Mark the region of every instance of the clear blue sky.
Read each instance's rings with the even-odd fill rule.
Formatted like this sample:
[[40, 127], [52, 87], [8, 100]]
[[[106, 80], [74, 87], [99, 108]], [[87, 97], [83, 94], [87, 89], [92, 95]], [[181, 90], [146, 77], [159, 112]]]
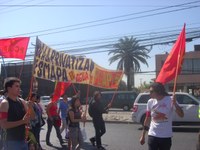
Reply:
[[[90, 47], [92, 43], [96, 40], [96, 43], [103, 44], [103, 39], [117, 37], [122, 37], [128, 35], [136, 35], [146, 33], [168, 30], [181, 30], [185, 22], [186, 24], [186, 33], [188, 28], [196, 27], [200, 29], [200, 23], [199, 19], [200, 9], [199, 7], [174, 12], [151, 16], [132, 19], [135, 17], [145, 15], [149, 15], [150, 13], [143, 13], [146, 11], [154, 9], [158, 9], [164, 7], [186, 3], [195, 2], [191, 0], [186, 1], [180, 0], [172, 1], [174, 0], [142, 0], [138, 1], [128, 0], [119, 1], [113, 0], [74, 0], [72, 1], [62, 0], [0, 0], [0, 38], [4, 38], [18, 36], [31, 36], [29, 47], [27, 54], [33, 54], [34, 50], [31, 44], [35, 44], [35, 36], [38, 35], [41, 40], [48, 45], [57, 50], [68, 50], [77, 48], [80, 45], [86, 45], [84, 47]], [[155, 54], [161, 54], [159, 53], [169, 52], [172, 47], [171, 43], [170, 45], [161, 45], [153, 47], [153, 48], [150, 54], [151, 58], [147, 60], [149, 64], [149, 67], [142, 65], [141, 71], [155, 71]], [[94, 60], [99, 65], [108, 69], [116, 69], [116, 64], [109, 65], [108, 61], [109, 57], [107, 52], [102, 53], [85, 54], [85, 56]], [[135, 80], [136, 86], [145, 81], [149, 82], [151, 78], [155, 78], [155, 73], [149, 73], [147, 74], [137, 74]], [[193, 44], [200, 44], [200, 40], [197, 39], [187, 44], [187, 51], [193, 51]], [[46, 6], [42, 7], [31, 6], [33, 7], [18, 7], [15, 5], [58, 5], [55, 7]], [[42, 35], [40, 34], [53, 32], [49, 29], [61, 28], [59, 27], [65, 27], [58, 30], [54, 30], [55, 34]], [[196, 6], [200, 6], [200, 1], [196, 3], [189, 5], [191, 7]], [[127, 16], [128, 14], [139, 13], [137, 12], [144, 12], [138, 15]], [[68, 44], [57, 46], [54, 45], [62, 43], [68, 43]], [[158, 12], [173, 10], [171, 9], [166, 9]], [[172, 9], [180, 9], [186, 7], [178, 7]], [[92, 21], [105, 20], [100, 22], [94, 22]], [[118, 17], [116, 19], [108, 19], [108, 18]], [[45, 32], [38, 32], [42, 30], [48, 30]], [[105, 24], [106, 22], [116, 22], [113, 23]], [[125, 21], [119, 21], [119, 20], [128, 19]], [[61, 7], [63, 5], [67, 5], [69, 6]], [[151, 34], [145, 36], [151, 37]], [[86, 22], [93, 22], [93, 23], [90, 24]], [[127, 17], [119, 17], [124, 15]], [[84, 27], [92, 25], [92, 27]], [[37, 32], [34, 34], [30, 34], [33, 32]], [[95, 25], [96, 24], [102, 24], [104, 25]], [[151, 13], [158, 13], [156, 11]]]

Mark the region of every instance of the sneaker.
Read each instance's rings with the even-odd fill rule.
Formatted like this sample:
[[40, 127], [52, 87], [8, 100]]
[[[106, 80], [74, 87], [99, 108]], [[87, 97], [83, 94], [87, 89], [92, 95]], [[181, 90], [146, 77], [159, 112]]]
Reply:
[[95, 146], [95, 138], [90, 138], [90, 141], [93, 146]]
[[97, 149], [100, 150], [107, 150], [102, 146], [98, 146]]
[[47, 142], [46, 145], [51, 146], [52, 146], [54, 145], [49, 142]]

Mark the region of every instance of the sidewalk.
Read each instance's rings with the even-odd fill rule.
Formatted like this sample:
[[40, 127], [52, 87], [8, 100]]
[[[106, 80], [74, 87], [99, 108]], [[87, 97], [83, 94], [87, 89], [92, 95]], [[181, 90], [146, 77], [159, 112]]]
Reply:
[[[133, 123], [132, 118], [131, 111], [124, 111], [121, 109], [113, 109], [111, 108], [108, 113], [109, 114], [103, 114], [103, 119], [104, 117], [105, 122], [124, 123]], [[91, 121], [92, 119], [89, 115], [87, 111], [87, 121]], [[83, 107], [83, 110], [85, 110], [85, 107]]]
[[[131, 116], [132, 111], [124, 111], [121, 109], [117, 109], [111, 108], [108, 113], [109, 114], [103, 114], [104, 121], [108, 123], [133, 123], [132, 118], [132, 114]], [[92, 119], [89, 115], [87, 110], [87, 121], [91, 122], [92, 120]], [[85, 110], [85, 106], [83, 104], [83, 110]], [[43, 116], [45, 118], [47, 117], [45, 113]]]

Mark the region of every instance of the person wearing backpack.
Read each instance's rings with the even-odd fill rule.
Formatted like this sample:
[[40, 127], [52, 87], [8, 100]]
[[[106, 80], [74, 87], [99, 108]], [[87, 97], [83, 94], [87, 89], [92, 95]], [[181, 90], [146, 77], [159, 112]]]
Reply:
[[96, 143], [97, 149], [103, 150], [105, 149], [102, 145], [101, 140], [101, 136], [102, 136], [106, 133], [105, 122], [104, 122], [102, 114], [105, 113], [107, 113], [108, 109], [111, 107], [111, 103], [110, 103], [104, 108], [101, 102], [101, 93], [99, 91], [95, 91], [92, 100], [90, 102], [89, 107], [89, 111], [88, 109], [89, 114], [92, 118], [93, 123], [95, 131], [95, 136], [91, 138], [90, 137], [90, 141], [94, 147]]

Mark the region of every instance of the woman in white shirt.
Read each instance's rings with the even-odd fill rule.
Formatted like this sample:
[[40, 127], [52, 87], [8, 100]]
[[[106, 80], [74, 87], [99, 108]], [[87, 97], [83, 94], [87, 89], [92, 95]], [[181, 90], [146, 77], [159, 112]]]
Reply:
[[[176, 101], [175, 100], [174, 96], [170, 97], [166, 92], [164, 87], [161, 83], [155, 82], [150, 87], [150, 94], [151, 100], [150, 98], [147, 104], [147, 106], [146, 117], [144, 122], [142, 134], [140, 138], [140, 143], [143, 145], [145, 142], [145, 135], [147, 130], [148, 132], [148, 144], [149, 150], [170, 150], [171, 146], [172, 128], [172, 115], [174, 108], [179, 117], [183, 117], [184, 115], [183, 111]], [[150, 122], [150, 126], [149, 128], [149, 124]]]

